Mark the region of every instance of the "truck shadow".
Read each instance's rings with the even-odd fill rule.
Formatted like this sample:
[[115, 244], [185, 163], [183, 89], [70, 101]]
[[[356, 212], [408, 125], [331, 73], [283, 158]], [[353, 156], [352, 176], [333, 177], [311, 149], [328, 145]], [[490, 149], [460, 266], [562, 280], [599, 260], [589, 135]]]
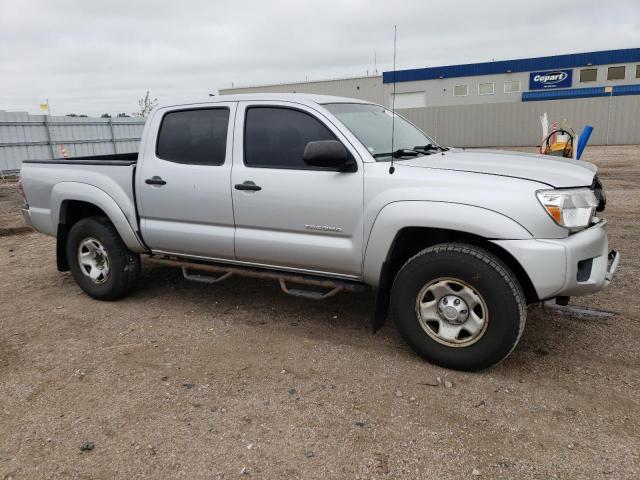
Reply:
[[[288, 336], [327, 341], [356, 348], [377, 350], [378, 354], [393, 357], [411, 358], [421, 361], [405, 344], [389, 318], [377, 335], [372, 335], [371, 322], [375, 299], [374, 292], [356, 293], [343, 293], [322, 301], [293, 297], [282, 292], [278, 284], [273, 281], [233, 277], [219, 284], [209, 285], [185, 280], [178, 269], [155, 266], [145, 266], [139, 289], [132, 295], [132, 300], [144, 302], [151, 295], [175, 306], [183, 304], [185, 309], [197, 307], [198, 311], [211, 313], [218, 320], [256, 326], [270, 325], [284, 330]], [[541, 309], [539, 305], [531, 305], [528, 310], [528, 322], [520, 342], [510, 357], [503, 363], [485, 372], [508, 376], [514, 371], [536, 371], [555, 368], [558, 361], [573, 363], [578, 356], [591, 354], [578, 346], [585, 331], [584, 323], [589, 321], [572, 319]]]

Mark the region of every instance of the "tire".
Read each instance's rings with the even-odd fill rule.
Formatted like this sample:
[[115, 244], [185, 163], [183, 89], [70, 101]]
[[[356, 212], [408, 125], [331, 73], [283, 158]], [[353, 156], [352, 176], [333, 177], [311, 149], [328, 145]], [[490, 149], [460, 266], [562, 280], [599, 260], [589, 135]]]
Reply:
[[455, 243], [446, 243], [433, 246], [423, 250], [407, 261], [396, 276], [391, 293], [391, 313], [401, 334], [414, 351], [429, 362], [448, 368], [467, 371], [481, 370], [495, 365], [503, 360], [513, 351], [523, 332], [526, 319], [526, 305], [524, 293], [515, 276], [501, 260], [485, 249], [467, 244]]
[[[140, 274], [141, 264], [139, 255], [132, 252], [126, 247], [112, 223], [105, 216], [94, 216], [81, 219], [71, 227], [67, 242], [67, 256], [70, 269], [75, 280], [85, 293], [93, 298], [101, 300], [114, 300], [124, 297], [133, 290]], [[83, 253], [83, 261], [79, 256]]]

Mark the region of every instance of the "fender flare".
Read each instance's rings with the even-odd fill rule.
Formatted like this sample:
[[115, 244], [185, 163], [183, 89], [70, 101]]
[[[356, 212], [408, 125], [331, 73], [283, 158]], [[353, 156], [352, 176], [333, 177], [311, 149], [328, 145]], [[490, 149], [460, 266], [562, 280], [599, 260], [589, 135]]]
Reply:
[[[123, 211], [113, 198], [101, 189], [95, 186], [88, 184], [76, 182], [60, 182], [54, 186], [51, 196], [51, 218], [54, 229], [63, 219], [60, 218], [62, 205], [64, 201], [82, 201], [94, 205], [99, 208], [105, 213], [116, 229], [121, 238], [127, 247], [134, 252], [141, 253], [147, 250], [132, 227]], [[132, 203], [129, 207], [135, 209]]]
[[476, 235], [488, 239], [532, 239], [532, 235], [528, 230], [511, 218], [492, 210], [467, 204], [420, 200], [418, 201], [400, 201], [387, 204], [378, 213], [370, 230], [365, 250], [363, 264], [363, 280], [374, 288], [379, 286], [383, 265], [387, 259], [397, 234], [403, 229], [409, 227], [420, 227], [441, 229]]

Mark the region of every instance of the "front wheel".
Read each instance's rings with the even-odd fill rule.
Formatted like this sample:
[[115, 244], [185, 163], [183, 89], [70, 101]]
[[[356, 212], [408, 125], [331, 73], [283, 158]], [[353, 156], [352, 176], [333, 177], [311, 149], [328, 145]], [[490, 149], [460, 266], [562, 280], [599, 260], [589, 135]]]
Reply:
[[67, 256], [71, 272], [75, 280], [85, 293], [94, 298], [101, 300], [115, 300], [128, 294], [134, 287], [139, 276], [141, 268], [140, 257], [129, 250], [120, 237], [116, 229], [105, 216], [95, 216], [82, 219], [73, 225], [68, 235], [67, 248]]
[[391, 310], [400, 332], [407, 342], [420, 356], [433, 363], [448, 368], [471, 371], [487, 368], [498, 363], [508, 356], [517, 344], [523, 331], [526, 319], [526, 304], [523, 292], [515, 276], [503, 262], [487, 250], [467, 244], [448, 243], [427, 248], [410, 259], [400, 270], [394, 282], [391, 294]]

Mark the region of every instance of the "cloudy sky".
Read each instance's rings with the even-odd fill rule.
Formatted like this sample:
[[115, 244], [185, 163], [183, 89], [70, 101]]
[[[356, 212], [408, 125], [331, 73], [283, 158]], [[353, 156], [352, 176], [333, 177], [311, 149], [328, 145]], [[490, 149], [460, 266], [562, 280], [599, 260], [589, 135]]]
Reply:
[[49, 98], [53, 114], [82, 113], [90, 115], [136, 111], [138, 99], [148, 90], [163, 103], [206, 98], [208, 93], [232, 86], [365, 75], [373, 70], [376, 51], [379, 71], [392, 69], [393, 25], [398, 24], [398, 69], [622, 48], [640, 47], [640, 0], [517, 1], [469, 0], [465, 1], [405, 0], [380, 1], [344, 0], [300, 1], [268, 0], [156, 0], [152, 1], [120, 0], [0, 0], [0, 110], [38, 112], [39, 104]]

